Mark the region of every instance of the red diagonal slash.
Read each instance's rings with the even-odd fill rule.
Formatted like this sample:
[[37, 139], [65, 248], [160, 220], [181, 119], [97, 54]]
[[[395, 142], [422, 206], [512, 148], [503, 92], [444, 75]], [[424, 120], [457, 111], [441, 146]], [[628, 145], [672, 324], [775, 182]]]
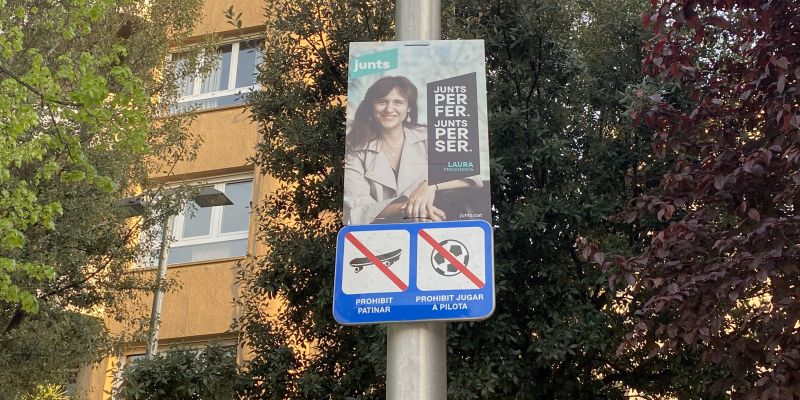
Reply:
[[406, 291], [409, 286], [398, 277], [381, 261], [367, 248], [350, 233], [348, 233], [344, 236], [363, 254], [402, 291]]
[[442, 246], [424, 230], [420, 229], [418, 232], [420, 236], [428, 242], [437, 251], [441, 254], [473, 283], [479, 288], [483, 288], [485, 284], [454, 256]]

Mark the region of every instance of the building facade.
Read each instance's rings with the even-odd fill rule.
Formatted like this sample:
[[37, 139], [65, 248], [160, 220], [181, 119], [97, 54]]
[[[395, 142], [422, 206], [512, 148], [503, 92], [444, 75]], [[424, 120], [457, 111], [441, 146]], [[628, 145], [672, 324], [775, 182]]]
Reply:
[[[255, 67], [262, 57], [258, 47], [263, 45], [263, 11], [261, 2], [206, 0], [203, 15], [190, 40], [198, 41], [213, 32], [220, 40], [220, 63], [210, 75], [182, 81], [182, 97], [178, 108], [193, 106], [200, 112], [189, 129], [203, 141], [194, 160], [177, 164], [167, 183], [197, 183], [221, 190], [233, 201], [234, 205], [205, 208], [192, 208], [174, 217], [171, 223], [175, 242], [170, 246], [167, 277], [179, 282], [179, 288], [165, 293], [160, 320], [159, 351], [175, 346], [203, 347], [211, 342], [236, 349], [239, 361], [245, 357], [237, 342], [238, 332], [232, 330], [232, 324], [239, 314], [235, 302], [239, 292], [236, 277], [240, 262], [247, 256], [260, 253], [255, 238], [256, 219], [252, 208], [267, 196], [273, 183], [261, 174], [249, 159], [254, 155], [258, 137], [257, 126], [252, 124], [240, 94], [259, 89], [254, 77]], [[120, 355], [105, 359], [81, 372], [78, 383], [78, 394], [89, 400], [114, 399], [120, 369], [145, 353], [146, 342], [128, 344]], [[237, 14], [241, 12], [242, 29], [233, 29], [223, 12], [232, 4]], [[132, 273], [155, 274], [155, 263], [145, 263]], [[151, 296], [143, 296], [141, 304], [149, 305], [140, 311], [149, 316]], [[106, 321], [112, 332], [119, 333], [124, 325]], [[180, 54], [177, 50], [173, 55], [180, 64]]]

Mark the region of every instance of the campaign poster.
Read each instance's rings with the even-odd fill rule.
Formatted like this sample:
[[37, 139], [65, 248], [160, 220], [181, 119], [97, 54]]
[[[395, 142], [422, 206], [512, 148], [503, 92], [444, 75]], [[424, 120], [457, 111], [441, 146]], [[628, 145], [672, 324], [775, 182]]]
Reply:
[[462, 220], [484, 220], [491, 223], [489, 179], [489, 161], [484, 44], [482, 40], [439, 41], [355, 42], [350, 44], [344, 187], [344, 224], [349, 225], [384, 223], [435, 222]]

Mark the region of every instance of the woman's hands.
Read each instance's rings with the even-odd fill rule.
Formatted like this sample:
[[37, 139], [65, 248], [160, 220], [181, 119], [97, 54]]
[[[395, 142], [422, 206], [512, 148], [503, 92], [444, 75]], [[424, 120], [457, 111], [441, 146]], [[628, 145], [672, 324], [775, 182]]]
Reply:
[[411, 194], [402, 209], [406, 218], [421, 219], [437, 222], [446, 220], [446, 216], [444, 212], [433, 205], [436, 193], [438, 189], [437, 185], [428, 186], [427, 181], [423, 181]]

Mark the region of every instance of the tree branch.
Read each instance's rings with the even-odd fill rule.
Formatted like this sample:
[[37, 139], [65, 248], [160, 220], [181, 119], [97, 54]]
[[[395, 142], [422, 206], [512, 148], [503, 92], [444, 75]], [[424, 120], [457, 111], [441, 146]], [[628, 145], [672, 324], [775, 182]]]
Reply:
[[4, 335], [9, 333], [20, 325], [28, 315], [25, 311], [23, 311], [21, 307], [17, 307], [11, 319], [8, 324], [4, 330]]
[[4, 74], [17, 82], [41, 98], [43, 101], [55, 103], [63, 106], [72, 107], [81, 107], [82, 105], [78, 103], [54, 99], [49, 99], [42, 93], [37, 89], [22, 79], [11, 71], [0, 65], [0, 73]]

